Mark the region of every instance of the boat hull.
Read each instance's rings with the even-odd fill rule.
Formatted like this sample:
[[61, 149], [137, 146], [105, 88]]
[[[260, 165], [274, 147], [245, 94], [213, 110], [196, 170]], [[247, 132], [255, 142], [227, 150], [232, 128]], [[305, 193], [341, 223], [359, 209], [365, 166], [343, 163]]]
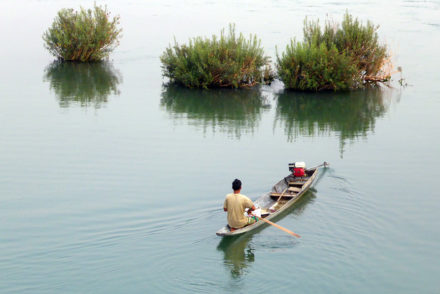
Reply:
[[[267, 210], [280, 203], [275, 195], [279, 195], [284, 197], [285, 193], [289, 188], [291, 183], [300, 183], [302, 182], [290, 175], [281, 180], [273, 187], [271, 192], [269, 192], [254, 201], [254, 205]], [[264, 218], [270, 220], [276, 217], [289, 208], [301, 198], [313, 184], [318, 174], [319, 170], [317, 167], [313, 169], [308, 169], [307, 172], [308, 177], [304, 180], [300, 190], [293, 196], [274, 211], [269, 213], [270, 214]], [[233, 236], [242, 234], [256, 229], [266, 223], [263, 221], [259, 221], [251, 225], [231, 231], [227, 225], [216, 232], [216, 235], [221, 236]], [[296, 191], [295, 189], [291, 189]]]

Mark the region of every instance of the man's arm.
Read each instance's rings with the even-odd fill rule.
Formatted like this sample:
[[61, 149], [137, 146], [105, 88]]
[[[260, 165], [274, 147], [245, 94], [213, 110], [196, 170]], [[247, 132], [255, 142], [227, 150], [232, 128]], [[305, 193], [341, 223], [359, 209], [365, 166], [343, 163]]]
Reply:
[[252, 215], [252, 213], [256, 208], [253, 204], [252, 207], [248, 208], [247, 213], [248, 215]]

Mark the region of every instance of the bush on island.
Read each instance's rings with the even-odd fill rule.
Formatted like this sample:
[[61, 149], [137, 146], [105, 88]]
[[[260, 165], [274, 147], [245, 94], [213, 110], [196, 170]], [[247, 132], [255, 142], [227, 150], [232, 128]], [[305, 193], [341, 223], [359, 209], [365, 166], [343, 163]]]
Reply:
[[391, 64], [386, 46], [379, 44], [377, 31], [378, 27], [369, 22], [365, 26], [346, 12], [342, 25], [327, 21], [322, 32], [318, 21], [305, 21], [303, 42], [292, 41], [281, 55], [277, 55], [277, 70], [280, 78], [288, 89], [319, 91], [324, 90], [344, 90], [362, 88], [369, 85], [376, 85], [390, 80], [391, 72]]
[[59, 59], [67, 61], [79, 61], [83, 62], [92, 61], [99, 61], [107, 57], [112, 50], [118, 45], [122, 30], [118, 28], [119, 20], [119, 16], [110, 19], [110, 14], [107, 9], [95, 5], [93, 9], [87, 9], [81, 8], [79, 12], [72, 9], [63, 9], [59, 11], [50, 28], [43, 34], [43, 38], [45, 45], [49, 52]]
[[215, 34], [211, 39], [198, 37], [189, 40], [189, 44], [180, 45], [175, 41], [174, 45], [167, 48], [161, 57], [163, 75], [169, 78], [171, 83], [179, 84], [191, 88], [203, 88], [226, 87], [233, 88], [250, 87], [263, 82], [268, 83], [274, 78], [269, 63], [269, 57], [265, 56], [260, 40], [253, 34], [247, 40], [242, 34], [236, 36], [234, 25], [230, 25], [228, 34], [227, 36], [222, 29], [219, 39]]

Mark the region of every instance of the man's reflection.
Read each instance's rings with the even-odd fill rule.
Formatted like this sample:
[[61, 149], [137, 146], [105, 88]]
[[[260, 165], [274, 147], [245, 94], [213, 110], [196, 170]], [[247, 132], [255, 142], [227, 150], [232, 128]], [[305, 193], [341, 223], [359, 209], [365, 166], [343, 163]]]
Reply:
[[224, 252], [224, 263], [230, 270], [233, 278], [238, 278], [244, 274], [246, 270], [255, 259], [254, 252], [251, 241], [253, 234], [249, 233], [241, 236], [235, 237], [224, 237], [219, 244], [217, 249]]

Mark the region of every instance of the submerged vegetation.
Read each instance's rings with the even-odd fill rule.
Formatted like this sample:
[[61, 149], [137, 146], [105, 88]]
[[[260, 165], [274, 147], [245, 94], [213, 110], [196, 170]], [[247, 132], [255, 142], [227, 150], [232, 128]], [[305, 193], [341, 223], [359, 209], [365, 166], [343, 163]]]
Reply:
[[365, 26], [357, 19], [346, 13], [341, 24], [327, 21], [322, 31], [318, 21], [305, 21], [303, 42], [292, 40], [280, 57], [277, 53], [277, 63], [276, 67], [280, 78], [288, 89], [319, 91], [324, 90], [344, 90], [362, 88], [368, 85], [375, 85], [389, 80], [391, 75], [391, 67], [390, 58], [385, 45], [379, 44], [377, 31], [378, 27], [369, 22]]
[[189, 40], [189, 44], [179, 45], [176, 41], [174, 45], [167, 48], [161, 57], [162, 67], [164, 76], [169, 78], [171, 83], [180, 84], [189, 88], [203, 88], [226, 87], [231, 88], [250, 87], [265, 81], [269, 81], [273, 78], [269, 63], [269, 58], [265, 55], [259, 39], [255, 35], [251, 35], [247, 40], [242, 34], [236, 35], [234, 26], [230, 25], [228, 34], [226, 35], [223, 29], [219, 37], [214, 35], [211, 39], [198, 37]]
[[61, 9], [58, 13], [50, 28], [43, 34], [43, 38], [45, 45], [49, 52], [59, 59], [67, 61], [79, 61], [83, 62], [92, 61], [98, 61], [108, 57], [109, 53], [118, 45], [120, 35], [122, 30], [118, 28], [119, 20], [119, 15], [110, 20], [110, 15], [106, 8], [102, 8], [95, 5], [94, 10], [81, 8], [79, 12], [72, 9]]
[[96, 108], [100, 108], [103, 104], [107, 102], [108, 96], [112, 94], [117, 96], [119, 93], [118, 86], [122, 80], [120, 73], [108, 62], [86, 63], [65, 62], [55, 61], [46, 68], [44, 79], [50, 83], [50, 88], [54, 91], [58, 98], [61, 107], [67, 107], [73, 103], [85, 107], [92, 105]]

